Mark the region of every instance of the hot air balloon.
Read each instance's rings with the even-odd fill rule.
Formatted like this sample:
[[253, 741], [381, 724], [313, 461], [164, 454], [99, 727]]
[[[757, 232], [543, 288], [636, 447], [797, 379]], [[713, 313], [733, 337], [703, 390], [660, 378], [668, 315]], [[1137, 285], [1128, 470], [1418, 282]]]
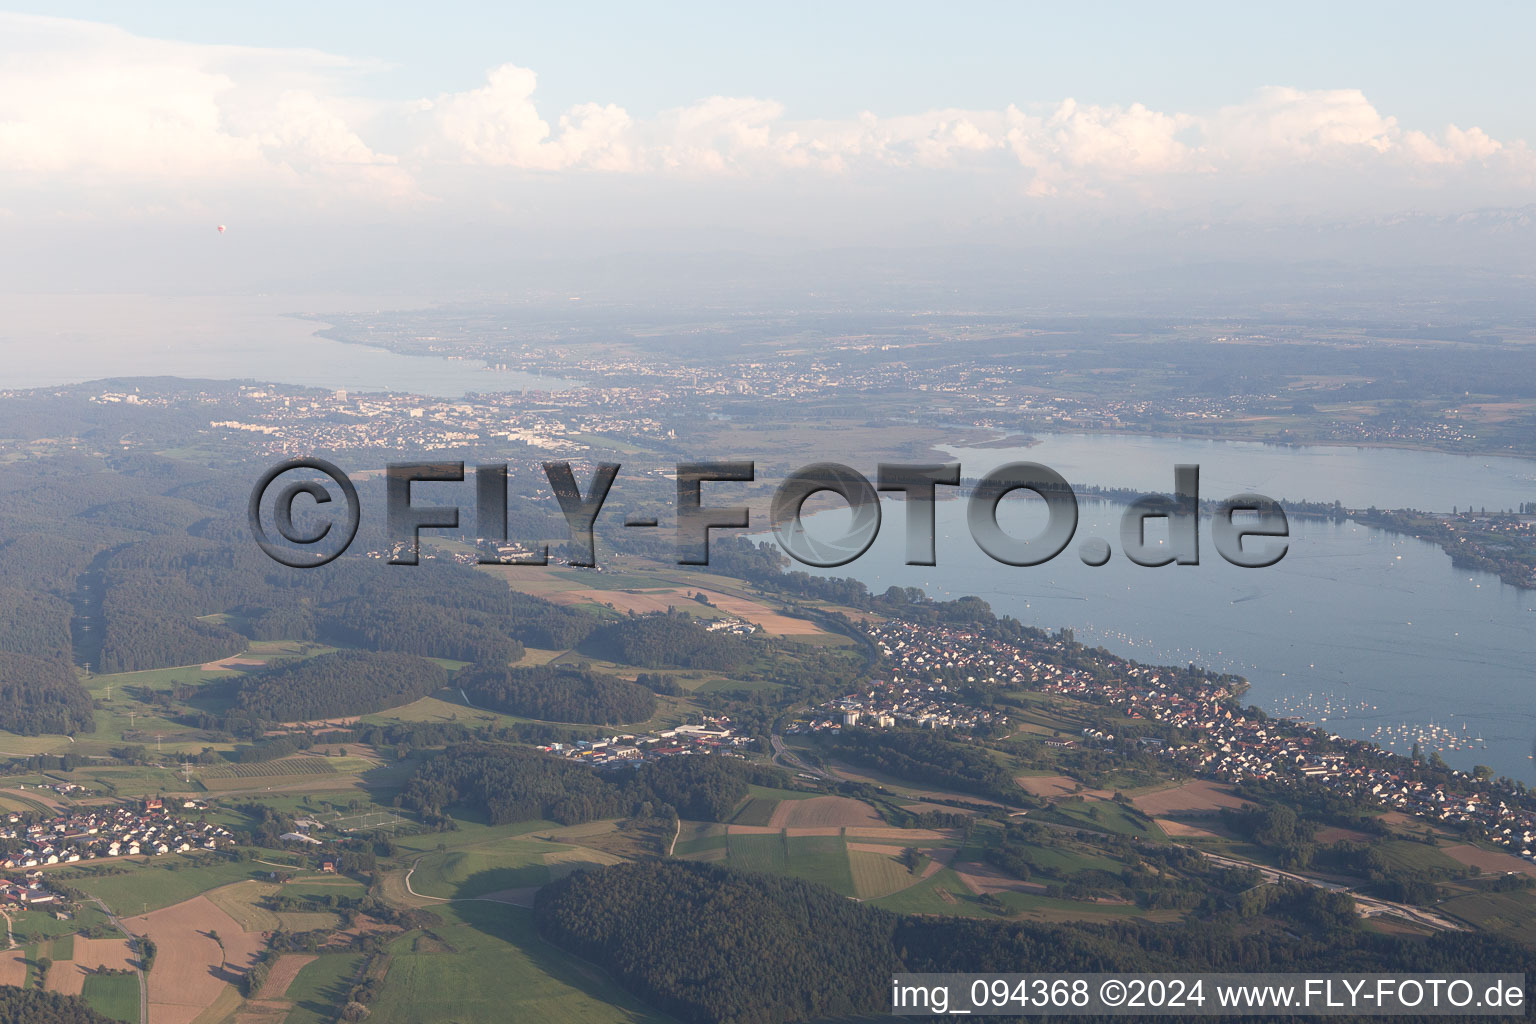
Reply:
[[220, 234], [224, 233], [226, 229], [225, 225], [221, 224], [217, 226], [217, 230]]

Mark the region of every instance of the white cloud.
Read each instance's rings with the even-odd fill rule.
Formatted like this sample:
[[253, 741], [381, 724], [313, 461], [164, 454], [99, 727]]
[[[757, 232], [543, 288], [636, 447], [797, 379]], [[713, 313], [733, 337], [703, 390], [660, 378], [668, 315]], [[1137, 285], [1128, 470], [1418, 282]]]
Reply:
[[845, 184], [867, 174], [949, 174], [1015, 182], [1015, 194], [1086, 198], [1125, 192], [1143, 200], [1202, 194], [1218, 182], [1226, 196], [1288, 173], [1363, 175], [1392, 189], [1449, 188], [1468, 173], [1528, 184], [1536, 164], [1524, 143], [1496, 140], [1478, 128], [1406, 129], [1356, 89], [1318, 90], [1272, 87], [1210, 112], [1157, 111], [1142, 104], [1094, 105], [1068, 100], [987, 110], [945, 109], [892, 116], [853, 112], [847, 118], [797, 122], [773, 99], [716, 95], [642, 120], [614, 102], [587, 102], [560, 113], [539, 110], [536, 72], [511, 62], [490, 70], [482, 86], [404, 104], [364, 99], [368, 62], [310, 51], [199, 45], [144, 38], [101, 24], [0, 13], [0, 202], [22, 209], [30, 193], [80, 190], [105, 201], [116, 193], [140, 210], [198, 206], [204, 197], [248, 190], [273, 202], [290, 193], [306, 204], [388, 204], [454, 197], [455, 168], [480, 168], [474, 181], [581, 174], [728, 178], [749, 183], [817, 174]]
[[409, 195], [415, 187], [393, 157], [373, 152], [350, 125], [361, 105], [343, 94], [344, 76], [364, 66], [323, 53], [188, 44], [142, 38], [109, 25], [0, 13], [0, 185], [158, 186], [171, 194], [190, 185], [216, 183], [223, 187], [347, 187], [378, 197]]

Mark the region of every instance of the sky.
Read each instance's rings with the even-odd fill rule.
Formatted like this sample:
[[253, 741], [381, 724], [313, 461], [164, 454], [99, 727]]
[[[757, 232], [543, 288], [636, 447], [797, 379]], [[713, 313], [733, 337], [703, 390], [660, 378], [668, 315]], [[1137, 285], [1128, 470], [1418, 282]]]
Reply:
[[[33, 288], [139, 286], [161, 276], [228, 287], [180, 238], [225, 223], [227, 241], [252, 240], [240, 271], [270, 284], [284, 252], [305, 277], [339, 263], [351, 237], [363, 260], [404, 265], [454, 252], [466, 274], [505, 251], [588, 259], [603, 253], [1032, 244], [1266, 230], [1304, 233], [1363, 219], [1448, 218], [1530, 205], [1536, 188], [1536, 109], [1527, 43], [1536, 36], [1536, 6], [1525, 4], [989, 4], [441, 4], [272, 2], [257, 6], [169, 2], [128, 5], [54, 0], [0, 11], [0, 225], [28, 255], [0, 261]], [[135, 250], [147, 255], [136, 269], [120, 265]]]

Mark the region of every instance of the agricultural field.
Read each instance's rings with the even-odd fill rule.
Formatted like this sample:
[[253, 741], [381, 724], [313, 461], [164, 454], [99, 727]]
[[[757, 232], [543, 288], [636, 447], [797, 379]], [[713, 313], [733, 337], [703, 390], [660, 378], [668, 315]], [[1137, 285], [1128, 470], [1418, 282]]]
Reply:
[[778, 874], [786, 873], [788, 862], [787, 839], [780, 833], [760, 834], [749, 834], [731, 833], [727, 839], [727, 860], [730, 866], [739, 870], [762, 871]]
[[724, 827], [713, 823], [682, 822], [673, 851], [673, 855], [682, 858], [704, 860], [725, 860], [728, 841]]
[[844, 895], [853, 896], [855, 892], [846, 841], [840, 836], [793, 836], [788, 839], [788, 853], [785, 873], [817, 884], [824, 885]]
[[97, 1012], [109, 1018], [131, 1024], [139, 1022], [140, 998], [140, 983], [136, 973], [121, 974], [91, 974], [84, 979], [81, 995], [89, 1006]]
[[602, 975], [567, 957], [538, 937], [529, 911], [493, 902], [471, 902], [434, 907], [445, 923], [433, 929], [437, 942], [417, 933], [396, 939], [390, 946], [391, 960], [383, 989], [374, 1004], [369, 1024], [417, 1024], [422, 1021], [538, 1021], [542, 1024], [665, 1024], [669, 1019], [645, 1007]]
[[802, 794], [800, 799], [784, 800], [780, 802], [768, 824], [778, 828], [879, 827], [886, 823], [867, 803], [845, 797]]
[[1446, 900], [1436, 905], [1437, 910], [1460, 919], [1480, 929], [1501, 933], [1526, 943], [1536, 943], [1536, 894], [1529, 891], [1502, 892], [1479, 892]]
[[451, 899], [464, 899], [511, 889], [524, 889], [543, 885], [556, 875], [568, 871], [573, 863], [610, 863], [618, 859], [594, 850], [530, 839], [504, 841], [465, 849], [430, 853], [420, 858], [410, 878], [411, 889], [420, 895]]
[[204, 780], [279, 777], [287, 775], [310, 775], [333, 774], [339, 772], [332, 759], [305, 755], [300, 755], [253, 763], [234, 763], [197, 768], [197, 775]]
[[223, 858], [204, 866], [191, 864], [182, 858], [161, 857], [149, 861], [129, 862], [121, 858], [111, 861], [111, 867], [122, 870], [111, 874], [82, 874], [67, 883], [102, 900], [115, 911], [125, 914], [152, 911], [185, 901], [209, 890], [231, 883], [267, 877], [272, 868], [256, 863], [245, 863]]
[[285, 889], [274, 882], [248, 879], [207, 891], [206, 896], [211, 902], [235, 921], [246, 931], [275, 931], [281, 923], [277, 915], [260, 904], [263, 900]]
[[1109, 800], [1086, 800], [1076, 798], [1055, 802], [1051, 811], [1043, 813], [1040, 817], [1120, 835], [1158, 840], [1166, 839], [1166, 835], [1152, 820], [1134, 809]]
[[782, 832], [766, 833], [743, 833], [733, 829], [726, 842], [726, 861], [730, 867], [741, 870], [762, 871], [800, 878], [823, 885], [851, 897], [855, 892], [846, 839], [838, 835], [787, 835]]
[[768, 826], [779, 804], [778, 800], [773, 798], [750, 796], [731, 819], [732, 824], [758, 826]]
[[284, 1024], [332, 1024], [336, 1015], [336, 1008], [345, 1001], [345, 996], [362, 964], [363, 958], [355, 953], [328, 953], [316, 957], [301, 968], [287, 986], [284, 998], [294, 1006], [284, 1020]]
[[918, 883], [921, 879], [900, 863], [898, 849], [856, 844], [850, 844], [848, 853], [855, 896], [864, 900], [872, 900], [893, 894]]
[[991, 912], [979, 904], [976, 897], [955, 872], [946, 868], [941, 868], [916, 884], [889, 895], [869, 901], [874, 905], [900, 913], [959, 916], [992, 916]]
[[147, 978], [151, 1020], [168, 1024], [187, 1024], [219, 1008], [234, 1009], [239, 1003], [237, 980], [254, 962], [266, 943], [261, 933], [248, 932], [204, 896], [200, 896], [145, 914], [124, 919], [124, 927], [136, 935], [147, 935], [159, 948]]
[[18, 943], [34, 943], [69, 935], [80, 929], [105, 925], [108, 919], [97, 908], [88, 905], [79, 908], [73, 921], [60, 921], [50, 912], [29, 910], [10, 913], [12, 933]]
[[1465, 865], [1433, 846], [1409, 840], [1389, 839], [1375, 842], [1371, 845], [1393, 867], [1409, 871], [1428, 871], [1441, 870], [1460, 873], [1465, 871]]

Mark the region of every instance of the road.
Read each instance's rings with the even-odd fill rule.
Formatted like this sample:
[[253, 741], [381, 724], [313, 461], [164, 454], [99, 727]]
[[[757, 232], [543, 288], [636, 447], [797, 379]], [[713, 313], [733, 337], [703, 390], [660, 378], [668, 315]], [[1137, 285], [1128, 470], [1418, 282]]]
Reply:
[[1418, 907], [1359, 894], [1347, 886], [1263, 865], [1231, 858], [1187, 846], [1183, 848], [1199, 853], [1207, 859], [1226, 867], [1258, 870], [1263, 878], [1271, 882], [1288, 881], [1305, 884], [1331, 891], [1348, 893], [1354, 900], [1362, 917], [1390, 914], [1435, 930], [1466, 931], [1466, 926], [1429, 910]]
[[[1265, 879], [1272, 882], [1284, 880], [1347, 893], [1353, 898], [1362, 917], [1389, 914], [1435, 930], [1467, 931], [1467, 926], [1427, 909], [1359, 894], [1347, 886], [1263, 865], [1227, 857], [1182, 844], [1175, 844], [1229, 868], [1249, 868], [1258, 870]], [[786, 767], [807, 772], [820, 778], [836, 781], [836, 776], [807, 765], [787, 748], [778, 733], [771, 734], [775, 762], [782, 761]], [[1080, 827], [1032, 819], [1036, 824], [1062, 831], [1091, 831]]]
[[[140, 1024], [148, 1024], [149, 1019], [148, 1004], [148, 989], [147, 978], [142, 970], [140, 957], [136, 955], [130, 962], [134, 964], [134, 970], [139, 982]], [[108, 917], [110, 923], [132, 939], [134, 935], [122, 922], [105, 902], [98, 898], [92, 896], [92, 900]]]
[[779, 734], [773, 733], [770, 738], [774, 753], [772, 758], [776, 762], [782, 762], [783, 766], [812, 775], [816, 777], [833, 781], [839, 781], [832, 774], [808, 765], [787, 748]]

